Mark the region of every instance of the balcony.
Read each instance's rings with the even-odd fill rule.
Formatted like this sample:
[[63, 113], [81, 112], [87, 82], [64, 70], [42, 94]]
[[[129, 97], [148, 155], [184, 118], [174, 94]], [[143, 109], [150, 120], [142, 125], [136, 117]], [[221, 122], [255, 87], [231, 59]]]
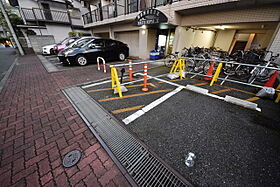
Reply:
[[26, 8], [21, 8], [23, 16], [26, 21], [34, 21], [39, 22], [37, 21], [52, 22], [63, 23], [70, 24], [70, 21], [68, 13], [63, 11], [51, 10], [35, 8], [30, 9]]
[[127, 0], [122, 3], [121, 5], [120, 1], [116, 3], [118, 4], [113, 3], [109, 4], [96, 9], [83, 15], [82, 14], [84, 25], [92, 23], [99, 21], [101, 21], [112, 18], [133, 13], [144, 10], [148, 8], [154, 8], [167, 5], [167, 4], [171, 4], [175, 2], [182, 1], [180, 0], [148, 0], [144, 1], [138, 0]]

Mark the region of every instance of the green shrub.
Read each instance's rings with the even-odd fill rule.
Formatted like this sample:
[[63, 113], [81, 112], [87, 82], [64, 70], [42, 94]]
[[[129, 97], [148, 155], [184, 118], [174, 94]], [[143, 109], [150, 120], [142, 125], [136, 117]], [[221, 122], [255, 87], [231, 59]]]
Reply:
[[72, 37], [77, 36], [77, 32], [69, 32], [68, 35], [70, 37]]
[[10, 39], [6, 37], [0, 37], [0, 43], [6, 43], [6, 41], [10, 41]]

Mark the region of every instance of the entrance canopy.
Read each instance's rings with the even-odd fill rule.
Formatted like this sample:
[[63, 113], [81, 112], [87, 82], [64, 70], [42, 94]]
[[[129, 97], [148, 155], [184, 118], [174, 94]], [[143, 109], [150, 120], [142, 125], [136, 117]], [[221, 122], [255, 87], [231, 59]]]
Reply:
[[151, 25], [159, 24], [162, 23], [166, 23], [168, 20], [168, 18], [160, 11], [156, 9], [147, 9], [143, 11], [136, 17], [136, 18], [133, 23], [134, 26]]

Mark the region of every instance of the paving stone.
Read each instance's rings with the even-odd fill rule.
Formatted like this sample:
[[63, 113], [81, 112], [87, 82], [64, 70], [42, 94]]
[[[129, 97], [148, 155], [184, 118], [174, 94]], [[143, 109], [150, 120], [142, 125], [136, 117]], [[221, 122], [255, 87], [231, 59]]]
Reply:
[[[19, 65], [15, 66], [11, 74], [0, 95], [0, 143], [1, 147], [0, 152], [1, 174], [0, 181], [7, 186], [70, 186], [70, 184], [96, 187], [108, 184], [122, 186], [127, 186], [127, 181], [90, 131], [61, 91], [61, 88], [107, 77], [108, 75], [97, 71], [96, 67], [82, 68], [53, 73], [47, 73], [36, 55], [27, 55], [19, 58]], [[80, 150], [83, 156], [78, 165], [71, 168], [64, 168], [61, 164], [64, 155], [75, 149]], [[114, 177], [118, 176], [119, 184]]]

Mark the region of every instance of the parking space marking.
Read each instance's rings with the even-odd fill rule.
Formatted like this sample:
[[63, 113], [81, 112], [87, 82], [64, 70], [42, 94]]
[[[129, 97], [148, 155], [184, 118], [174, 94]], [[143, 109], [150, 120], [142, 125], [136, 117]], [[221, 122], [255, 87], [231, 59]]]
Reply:
[[246, 101], [255, 101], [261, 99], [258, 97], [253, 97], [246, 99]]
[[179, 87], [175, 89], [159, 98], [148, 105], [144, 107], [136, 112], [127, 117], [128, 118], [123, 119], [123, 122], [127, 125], [138, 118], [143, 115], [147, 112], [154, 108], [165, 101], [169, 98], [171, 97], [186, 87], [183, 86], [179, 86]]
[[114, 114], [117, 114], [129, 111], [131, 111], [139, 109], [145, 106], [146, 105], [140, 105], [136, 106], [127, 108], [118, 109], [111, 112]]
[[230, 88], [226, 89], [225, 89], [212, 92], [210, 93], [215, 94], [227, 92], [233, 90]]
[[115, 97], [103, 99], [97, 100], [100, 102], [110, 101], [115, 100], [124, 99], [128, 98], [141, 96], [153, 94], [160, 93], [168, 92], [172, 90], [169, 89], [167, 90], [159, 90], [148, 92], [137, 94], [128, 95], [121, 97]]
[[[175, 82], [180, 81], [187, 80], [187, 77], [186, 79], [181, 79], [183, 80], [180, 79], [176, 79], [170, 80], [168, 81]], [[166, 82], [161, 81], [157, 82], [160, 84], [164, 83]]]
[[110, 81], [112, 80], [108, 80], [100, 82], [99, 82], [87, 85], [81, 87], [84, 89], [91, 87], [92, 87], [104, 84], [112, 82]]
[[206, 82], [202, 83], [193, 84], [193, 86], [200, 86], [205, 85], [210, 83], [204, 83]]
[[[242, 90], [235, 88], [233, 88], [231, 87], [218, 84], [214, 84], [214, 85], [219, 87], [231, 89], [236, 91], [252, 95], [254, 95], [256, 94], [248, 91]], [[210, 84], [202, 80], [196, 79], [189, 79], [191, 80], [198, 81], [202, 83], [193, 84], [193, 86], [200, 86]], [[168, 80], [172, 82], [181, 81], [180, 79], [176, 79], [172, 80]], [[166, 83], [164, 81], [160, 81], [158, 82], [159, 84]], [[181, 80], [187, 80], [188, 78], [184, 79]]]
[[[112, 90], [112, 88], [105, 88], [101, 89], [89, 90], [86, 92], [90, 93], [102, 91], [105, 91]], [[138, 85], [134, 85], [126, 86], [127, 87], [131, 87], [129, 88], [134, 87], [139, 87], [144, 85], [142, 84], [136, 84]], [[147, 84], [151, 86], [153, 87], [156, 87], [154, 84], [150, 83]]]

